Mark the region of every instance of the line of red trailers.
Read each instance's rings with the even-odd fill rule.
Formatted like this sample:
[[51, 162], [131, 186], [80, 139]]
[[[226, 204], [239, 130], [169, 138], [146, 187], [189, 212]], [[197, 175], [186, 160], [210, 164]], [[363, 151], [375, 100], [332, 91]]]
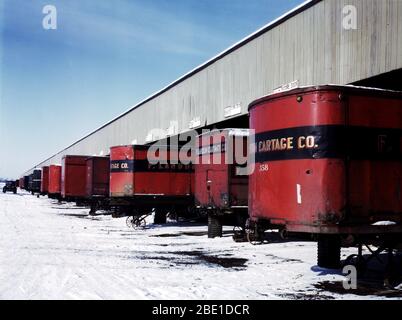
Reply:
[[[348, 86], [316, 86], [296, 89], [263, 97], [249, 105], [250, 129], [232, 129], [216, 130], [197, 136], [195, 148], [188, 163], [177, 162], [185, 152], [181, 148], [161, 147], [151, 158], [149, 150], [152, 146], [136, 145], [111, 147], [109, 157], [96, 157], [69, 155], [63, 158], [62, 164], [41, 168], [41, 184], [39, 192], [53, 198], [75, 201], [91, 206], [91, 212], [101, 209], [110, 210], [114, 216], [130, 216], [134, 225], [144, 224], [144, 217], [153, 211], [157, 223], [166, 222], [166, 216], [189, 217], [196, 215], [208, 216], [208, 237], [222, 236], [222, 223], [230, 223], [238, 226], [237, 238], [246, 238], [253, 243], [262, 242], [265, 230], [276, 229], [283, 235], [309, 235], [318, 241], [318, 266], [336, 268], [340, 266], [340, 250], [342, 246], [358, 246], [358, 254], [347, 261], [361, 265], [365, 259], [361, 251], [364, 245], [374, 244], [378, 246], [377, 255], [385, 249], [390, 253], [402, 243], [402, 93], [377, 89]], [[249, 144], [248, 164], [236, 161], [237, 148]], [[20, 187], [24, 188], [27, 178], [20, 178]], [[231, 143], [233, 137], [240, 140], [240, 145]], [[228, 162], [228, 157], [235, 160]]]

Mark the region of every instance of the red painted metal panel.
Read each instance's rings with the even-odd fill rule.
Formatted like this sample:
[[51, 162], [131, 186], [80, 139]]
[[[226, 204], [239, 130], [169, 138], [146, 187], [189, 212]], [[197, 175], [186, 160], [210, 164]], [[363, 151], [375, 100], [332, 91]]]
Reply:
[[109, 157], [91, 157], [86, 160], [86, 193], [88, 197], [99, 196], [105, 197], [109, 196], [109, 181], [110, 161]]
[[61, 188], [61, 194], [63, 198], [72, 197], [86, 197], [86, 160], [89, 156], [74, 156], [68, 155], [63, 157], [62, 162]]
[[256, 168], [250, 177], [249, 196], [250, 215], [253, 220], [266, 220], [272, 223], [286, 225], [290, 231], [331, 232], [354, 225], [364, 224], [369, 225], [377, 221], [390, 220], [402, 223], [402, 160], [402, 94], [367, 89], [336, 86], [322, 86], [294, 90], [280, 94], [272, 95], [256, 101], [250, 105], [250, 128], [255, 129], [256, 145]]
[[[110, 195], [113, 197], [117, 197], [132, 196], [134, 193], [134, 173], [128, 165], [134, 161], [134, 146], [120, 146], [118, 147], [112, 147], [110, 150], [111, 171], [110, 174]], [[127, 169], [125, 166], [127, 163]]]
[[49, 168], [49, 174], [48, 193], [51, 194], [61, 194], [61, 166], [57, 165], [50, 165]]
[[[196, 205], [205, 208], [227, 209], [233, 206], [247, 206], [248, 190], [248, 177], [244, 175], [240, 175], [236, 169], [238, 165], [229, 161], [230, 158], [234, 159], [235, 147], [232, 140], [233, 136], [230, 135], [230, 129], [225, 129], [221, 131], [213, 131], [209, 133], [198, 136], [196, 142], [196, 149], [197, 163], [195, 166], [195, 195]], [[237, 137], [244, 141], [244, 145], [247, 140], [245, 136]]]
[[191, 195], [193, 188], [193, 174], [191, 165], [174, 164], [170, 161], [174, 151], [162, 151], [156, 154], [157, 158], [167, 160], [168, 164], [152, 164], [152, 157], [147, 157], [148, 147], [135, 145], [133, 146], [120, 146], [111, 148], [110, 157], [111, 164], [110, 183], [110, 195], [113, 197], [128, 197], [136, 195], [182, 196]]
[[43, 168], [42, 166], [41, 181], [41, 193], [48, 193], [49, 179], [49, 168], [48, 166], [44, 166]]

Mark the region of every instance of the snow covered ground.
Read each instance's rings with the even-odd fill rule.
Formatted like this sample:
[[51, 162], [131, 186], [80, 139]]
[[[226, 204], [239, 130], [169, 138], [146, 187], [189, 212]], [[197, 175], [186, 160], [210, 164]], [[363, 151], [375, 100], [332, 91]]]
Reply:
[[[316, 243], [304, 241], [277, 241], [265, 245], [253, 246], [248, 243], [236, 243], [232, 241], [229, 228], [222, 239], [207, 239], [206, 226], [186, 223], [171, 223], [161, 226], [151, 226], [144, 230], [134, 230], [127, 227], [124, 219], [115, 219], [105, 215], [92, 217], [87, 215], [89, 210], [42, 197], [38, 198], [19, 191], [18, 195], [0, 193], [0, 299], [334, 299], [388, 299], [399, 295], [394, 292], [379, 290], [361, 290], [342, 292], [341, 282], [344, 278], [341, 273], [316, 267]], [[344, 257], [356, 250], [343, 250]]]

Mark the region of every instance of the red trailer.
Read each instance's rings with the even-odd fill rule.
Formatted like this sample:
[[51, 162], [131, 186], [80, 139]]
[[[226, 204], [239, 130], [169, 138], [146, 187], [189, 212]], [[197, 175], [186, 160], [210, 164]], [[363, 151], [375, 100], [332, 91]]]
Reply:
[[377, 253], [385, 249], [389, 250], [402, 240], [402, 196], [400, 191], [402, 184], [402, 92], [347, 86], [320, 86], [302, 88], [267, 96], [254, 102], [249, 106], [250, 116], [250, 128], [255, 130], [255, 169], [249, 179], [249, 212], [250, 216], [249, 233], [257, 236], [265, 229], [276, 227], [289, 232], [314, 234], [318, 241], [318, 265], [324, 267], [338, 267], [340, 263], [340, 246], [359, 245], [358, 261], [362, 261], [362, 245], [374, 242], [381, 244]]
[[[238, 227], [243, 231], [248, 214], [248, 190], [247, 157], [249, 129], [224, 129], [222, 130], [216, 130], [200, 135], [196, 138], [195, 192], [195, 207], [203, 213], [208, 215], [208, 237], [213, 238], [222, 236], [222, 224], [226, 221]], [[243, 232], [235, 234], [242, 236]]]
[[19, 188], [21, 189], [25, 189], [24, 183], [24, 179], [22, 176], [19, 180]]
[[177, 163], [174, 159], [178, 153], [178, 149], [172, 149], [165, 146], [160, 146], [160, 150], [153, 155], [148, 153], [151, 147], [139, 145], [130, 145], [128, 146], [119, 146], [111, 148], [110, 157], [110, 196], [111, 205], [114, 210], [114, 216], [132, 216], [133, 225], [141, 225], [144, 221], [144, 217], [150, 214], [152, 209], [155, 209], [155, 223], [164, 223], [166, 220], [166, 214], [186, 215], [188, 208], [193, 205], [194, 175], [191, 162], [187, 164]]
[[60, 199], [61, 193], [61, 173], [62, 169], [60, 165], [50, 165], [49, 168], [48, 192], [48, 198]]
[[64, 200], [69, 201], [75, 201], [79, 203], [83, 202], [86, 197], [86, 160], [89, 156], [73, 155], [67, 155], [62, 157], [61, 191], [61, 195]]
[[90, 203], [91, 209], [89, 214], [93, 214], [99, 209], [103, 209], [107, 210], [109, 208], [108, 204], [109, 190], [110, 168], [110, 157], [97, 157], [93, 156], [86, 159], [86, 195]]
[[49, 180], [49, 167], [47, 166], [43, 166], [45, 167], [42, 167], [41, 179], [42, 183], [41, 184], [41, 190], [40, 190], [42, 195], [44, 195], [48, 194]]

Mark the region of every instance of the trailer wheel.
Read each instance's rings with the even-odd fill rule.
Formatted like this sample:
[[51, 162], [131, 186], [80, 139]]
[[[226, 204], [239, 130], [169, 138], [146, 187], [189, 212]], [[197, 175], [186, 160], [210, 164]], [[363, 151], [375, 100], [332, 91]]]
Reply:
[[252, 245], [260, 245], [264, 243], [264, 231], [262, 228], [257, 222], [253, 221], [249, 218], [246, 222], [245, 226], [246, 238]]
[[96, 213], [98, 209], [98, 208], [97, 204], [93, 203], [92, 203], [90, 207], [89, 215], [93, 215], [92, 216], [96, 215]]
[[264, 243], [264, 241], [262, 237], [258, 231], [252, 231], [248, 230], [246, 234], [246, 237], [249, 243], [250, 243], [253, 245], [260, 245]]
[[317, 254], [317, 263], [319, 267], [332, 269], [336, 269], [340, 267], [340, 263], [341, 245], [340, 237], [335, 235], [326, 235], [318, 237]]
[[154, 224], [166, 224], [167, 219], [166, 214], [167, 213], [162, 210], [155, 210], [154, 220]]
[[132, 226], [133, 228], [133, 223], [134, 217], [130, 216], [129, 215], [126, 219], [126, 223], [127, 227], [131, 228]]
[[248, 241], [246, 233], [244, 229], [245, 228], [243, 228], [239, 226], [235, 226], [233, 229], [233, 237], [232, 235], [233, 241], [238, 242], [246, 242]]
[[221, 219], [217, 215], [209, 214], [208, 217], [208, 238], [222, 237], [223, 232], [222, 231], [222, 223]]
[[146, 219], [145, 221], [146, 216], [147, 215], [143, 216], [139, 215], [141, 216], [128, 216], [126, 220], [126, 224], [129, 228], [138, 229], [144, 229], [146, 226]]

